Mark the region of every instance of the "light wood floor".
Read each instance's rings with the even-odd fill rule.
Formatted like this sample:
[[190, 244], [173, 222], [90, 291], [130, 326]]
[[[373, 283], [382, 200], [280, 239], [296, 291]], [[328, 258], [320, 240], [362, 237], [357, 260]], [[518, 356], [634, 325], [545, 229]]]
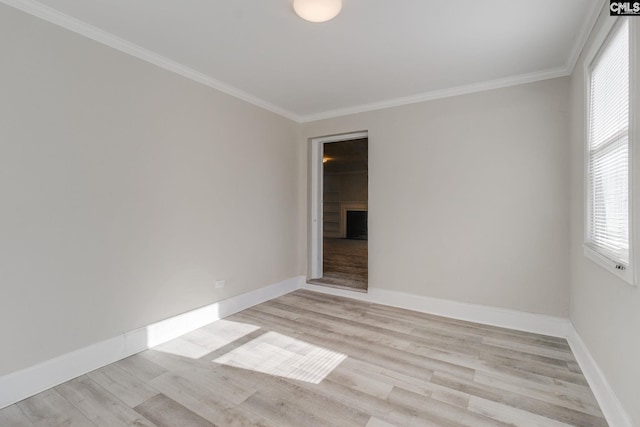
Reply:
[[474, 426], [607, 426], [603, 416], [565, 340], [449, 319], [301, 290], [262, 304], [212, 324], [177, 339], [68, 382], [0, 411], [0, 426], [269, 426]]
[[323, 238], [323, 278], [310, 280], [311, 283], [326, 285], [336, 287], [366, 291], [368, 287], [368, 242], [365, 240], [357, 240], [337, 238]]

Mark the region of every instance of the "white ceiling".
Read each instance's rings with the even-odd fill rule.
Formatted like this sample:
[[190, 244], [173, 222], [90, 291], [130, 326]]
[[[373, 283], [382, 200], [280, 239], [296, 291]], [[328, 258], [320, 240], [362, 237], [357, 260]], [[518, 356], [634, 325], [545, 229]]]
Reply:
[[343, 10], [334, 20], [320, 24], [307, 23], [294, 14], [290, 0], [0, 0], [105, 43], [299, 121], [326, 117], [569, 74], [603, 1], [597, 0], [475, 0], [441, 1], [431, 0], [343, 0]]

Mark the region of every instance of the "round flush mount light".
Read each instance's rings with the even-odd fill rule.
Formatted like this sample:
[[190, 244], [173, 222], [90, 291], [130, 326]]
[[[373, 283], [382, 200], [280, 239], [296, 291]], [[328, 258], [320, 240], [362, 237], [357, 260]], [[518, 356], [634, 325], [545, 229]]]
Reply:
[[342, 0], [294, 0], [293, 5], [295, 12], [302, 18], [311, 22], [326, 22], [338, 15], [342, 7]]

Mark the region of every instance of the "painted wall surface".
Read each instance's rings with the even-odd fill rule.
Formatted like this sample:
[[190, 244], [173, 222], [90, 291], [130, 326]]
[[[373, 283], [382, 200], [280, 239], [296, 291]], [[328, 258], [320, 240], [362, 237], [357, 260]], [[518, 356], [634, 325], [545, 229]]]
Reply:
[[[309, 146], [308, 138], [365, 130], [369, 133], [369, 286], [465, 302], [566, 317], [569, 309], [569, 138], [568, 111], [569, 77], [307, 123], [303, 126], [301, 144]], [[308, 153], [299, 160], [302, 165], [309, 165]]]
[[[606, 8], [601, 15], [593, 33], [576, 65], [571, 82], [571, 240], [571, 319], [580, 335], [610, 384], [627, 413], [631, 416], [633, 425], [640, 425], [640, 366], [638, 362], [640, 355], [640, 290], [628, 284], [585, 257], [583, 249], [584, 209], [585, 101], [585, 52], [591, 51], [594, 37], [606, 21], [612, 19]], [[633, 184], [635, 188], [634, 197], [637, 203], [640, 199], [640, 174], [636, 172]], [[633, 241], [636, 249], [635, 266], [640, 268], [640, 259], [637, 251], [640, 246], [639, 233]], [[640, 61], [640, 32], [635, 33], [635, 55]], [[640, 152], [637, 139], [634, 143], [636, 170], [640, 165]], [[640, 85], [636, 85], [635, 99], [640, 100]], [[640, 110], [636, 109], [635, 120], [640, 126]], [[633, 215], [637, 219], [640, 213], [636, 211]]]
[[[0, 338], [0, 376], [142, 326], [207, 304], [302, 274], [304, 262], [299, 237], [298, 124], [5, 6], [0, 5], [0, 204]], [[226, 279], [225, 289], [214, 289], [215, 279]]]

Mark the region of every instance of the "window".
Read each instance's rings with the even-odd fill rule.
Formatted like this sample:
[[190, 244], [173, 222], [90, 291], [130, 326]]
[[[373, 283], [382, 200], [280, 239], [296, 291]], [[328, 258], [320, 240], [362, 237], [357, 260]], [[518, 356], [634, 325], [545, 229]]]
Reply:
[[620, 19], [613, 28], [588, 66], [587, 145], [587, 182], [585, 254], [631, 283], [630, 207], [630, 80], [629, 19]]

